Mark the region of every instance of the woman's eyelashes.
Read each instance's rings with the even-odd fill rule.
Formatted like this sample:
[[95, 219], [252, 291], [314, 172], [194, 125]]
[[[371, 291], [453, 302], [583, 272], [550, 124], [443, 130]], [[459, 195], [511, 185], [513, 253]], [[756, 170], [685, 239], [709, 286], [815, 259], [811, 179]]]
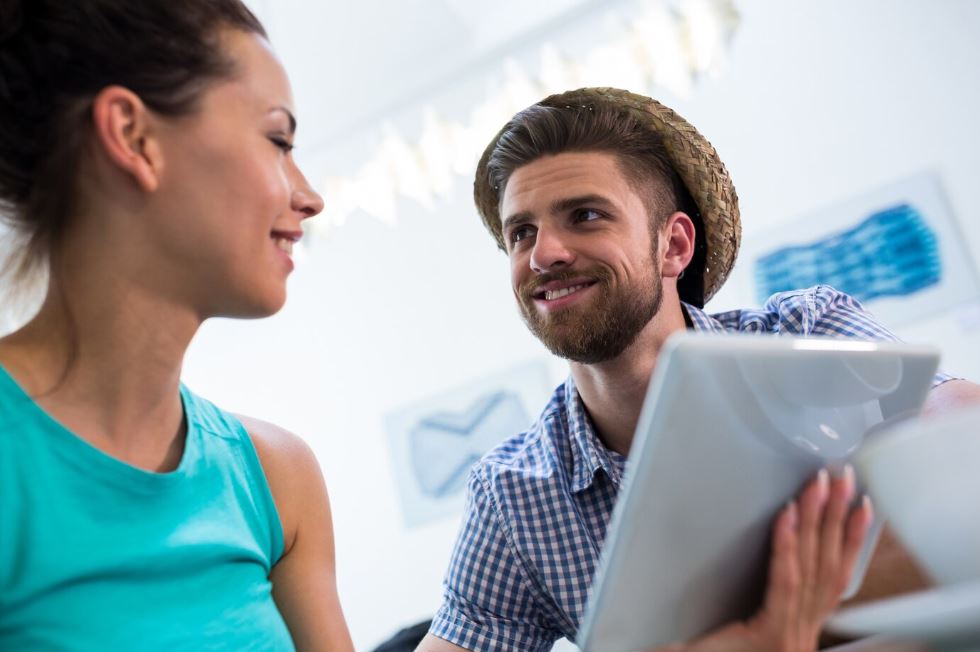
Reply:
[[294, 148], [294, 144], [291, 142], [284, 136], [272, 135], [274, 136], [269, 136], [269, 140], [285, 154], [289, 154]]

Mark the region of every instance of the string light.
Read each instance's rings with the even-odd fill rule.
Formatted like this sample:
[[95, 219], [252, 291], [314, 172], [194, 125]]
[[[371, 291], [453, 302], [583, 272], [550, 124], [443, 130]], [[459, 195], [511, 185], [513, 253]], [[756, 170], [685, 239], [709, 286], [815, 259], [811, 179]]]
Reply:
[[321, 186], [328, 203], [323, 215], [311, 223], [314, 234], [323, 234], [345, 223], [352, 216], [360, 212], [395, 226], [399, 198], [410, 199], [432, 211], [438, 200], [450, 197], [455, 175], [471, 176], [483, 148], [505, 121], [520, 110], [548, 94], [584, 86], [612, 86], [642, 91], [652, 86], [662, 88], [682, 98], [690, 97], [696, 82], [703, 75], [716, 76], [725, 68], [727, 52], [740, 19], [733, 0], [646, 0], [632, 16], [619, 18], [618, 35], [608, 42], [595, 44], [576, 61], [564, 55], [550, 42], [540, 46], [536, 75], [515, 59], [507, 59], [501, 67], [503, 82], [489, 87], [484, 100], [473, 108], [466, 123], [442, 119], [433, 107], [424, 107], [422, 131], [416, 142], [410, 143], [390, 124], [383, 125], [381, 143], [352, 177], [327, 177]]

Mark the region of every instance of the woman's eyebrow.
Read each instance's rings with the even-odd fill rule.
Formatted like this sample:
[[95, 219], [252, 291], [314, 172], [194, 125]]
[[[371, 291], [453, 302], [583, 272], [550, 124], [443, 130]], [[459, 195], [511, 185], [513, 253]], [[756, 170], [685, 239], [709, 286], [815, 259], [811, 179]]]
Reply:
[[275, 112], [280, 111], [285, 113], [289, 121], [289, 131], [290, 135], [294, 134], [296, 130], [297, 126], [297, 122], [293, 114], [289, 109], [284, 106], [279, 105], [272, 108], [269, 112], [270, 114]]

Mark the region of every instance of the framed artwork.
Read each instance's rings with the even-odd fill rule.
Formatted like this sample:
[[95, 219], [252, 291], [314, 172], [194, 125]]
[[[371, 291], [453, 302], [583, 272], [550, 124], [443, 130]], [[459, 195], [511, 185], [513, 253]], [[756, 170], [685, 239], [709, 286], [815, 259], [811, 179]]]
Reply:
[[396, 410], [386, 416], [385, 423], [400, 502], [406, 527], [414, 527], [438, 519], [461, 513], [470, 468], [485, 453], [506, 438], [526, 430], [543, 407], [552, 390], [545, 361], [526, 364]]
[[750, 265], [755, 297], [761, 305], [772, 293], [827, 284], [854, 296], [886, 326], [898, 326], [923, 318], [934, 316], [977, 297], [980, 293], [976, 269], [971, 261], [936, 174], [922, 173], [760, 233], [745, 239], [742, 256]]

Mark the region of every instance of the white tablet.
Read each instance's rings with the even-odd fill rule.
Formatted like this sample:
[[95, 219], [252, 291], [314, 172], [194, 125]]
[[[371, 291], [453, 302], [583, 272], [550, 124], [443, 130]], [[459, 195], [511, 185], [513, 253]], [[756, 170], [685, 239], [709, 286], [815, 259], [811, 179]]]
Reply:
[[[940, 356], [931, 348], [898, 343], [744, 335], [712, 335], [681, 333], [669, 339], [659, 356], [647, 394], [577, 642], [585, 651], [626, 652], [693, 638], [729, 621], [749, 616], [760, 606], [768, 562], [771, 527], [778, 512], [822, 466], [839, 467], [882, 425], [918, 411], [932, 382]], [[849, 591], [857, 590], [882, 524], [876, 520]]]

